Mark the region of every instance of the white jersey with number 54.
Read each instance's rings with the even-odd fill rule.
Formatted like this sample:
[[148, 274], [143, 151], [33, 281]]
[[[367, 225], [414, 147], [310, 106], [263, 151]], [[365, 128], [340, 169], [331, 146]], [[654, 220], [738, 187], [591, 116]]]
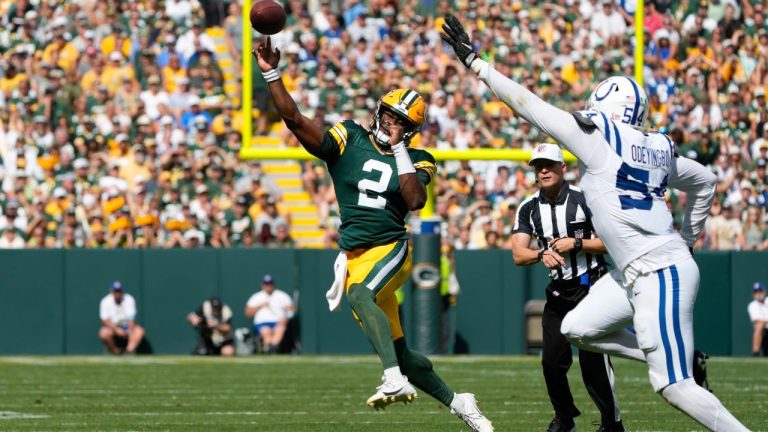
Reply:
[[[598, 111], [567, 112], [551, 105], [517, 83], [501, 74], [485, 61], [475, 60], [471, 67], [494, 93], [519, 115], [553, 138], [577, 157], [581, 163], [581, 186], [592, 213], [594, 226], [612, 258], [624, 275], [625, 281], [631, 282], [640, 274], [667, 267], [691, 256], [688, 250], [699, 236], [709, 213], [717, 177], [697, 162], [675, 155], [674, 144], [666, 135], [655, 132], [643, 132], [618, 121], [613, 121]], [[667, 187], [679, 189], [687, 193], [685, 212], [680, 234], [675, 231], [671, 213], [663, 198]], [[627, 115], [639, 116], [636, 111]]]
[[604, 149], [606, 160], [597, 167], [582, 167], [581, 186], [593, 215], [593, 221], [596, 230], [607, 244], [612, 243], [609, 249], [616, 264], [623, 269], [635, 259], [672, 242], [678, 241], [683, 254], [688, 254], [687, 247], [673, 226], [673, 219], [664, 198], [671, 177], [676, 177], [675, 147], [669, 137], [661, 133], [640, 131], [622, 123], [611, 122], [605, 114], [594, 111], [583, 111], [573, 114], [585, 129], [597, 128], [589, 137], [592, 146]]

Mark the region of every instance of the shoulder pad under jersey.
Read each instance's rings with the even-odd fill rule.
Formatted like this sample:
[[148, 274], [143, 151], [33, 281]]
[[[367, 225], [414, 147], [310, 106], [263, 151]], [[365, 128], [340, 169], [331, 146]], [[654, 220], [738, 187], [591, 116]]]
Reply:
[[592, 119], [593, 115], [589, 115], [595, 112], [587, 111], [576, 111], [571, 113], [575, 119], [580, 128], [586, 132], [592, 132], [597, 127]]

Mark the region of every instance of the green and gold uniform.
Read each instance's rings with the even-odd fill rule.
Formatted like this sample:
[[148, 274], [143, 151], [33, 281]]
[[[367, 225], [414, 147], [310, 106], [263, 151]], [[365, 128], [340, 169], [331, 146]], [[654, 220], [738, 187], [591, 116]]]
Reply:
[[[425, 123], [426, 104], [418, 93], [408, 89], [396, 89], [381, 97], [369, 130], [352, 121], [340, 121], [326, 132], [318, 148], [312, 152], [325, 162], [333, 182], [340, 211], [341, 220], [339, 245], [346, 260], [345, 291], [346, 297], [356, 319], [380, 358], [385, 375], [393, 375], [397, 366], [410, 383], [450, 407], [455, 394], [433, 370], [432, 364], [426, 356], [408, 348], [400, 323], [396, 290], [403, 286], [410, 272], [411, 258], [405, 224], [405, 219], [409, 211], [402, 194], [396, 160], [389, 147], [376, 145], [375, 135], [384, 140], [386, 135], [382, 133], [382, 114], [385, 110], [411, 126], [404, 131], [403, 139], [410, 140]], [[425, 150], [407, 149], [419, 180], [425, 185], [431, 181], [436, 169], [433, 157]], [[367, 402], [371, 407], [384, 406], [393, 402], [378, 391]], [[409, 399], [416, 396], [414, 392], [408, 394]]]
[[[339, 247], [348, 251], [360, 248], [369, 248], [407, 238], [405, 220], [408, 210], [401, 193], [399, 179], [395, 160], [391, 152], [377, 146], [368, 130], [353, 121], [341, 121], [326, 132], [323, 139], [320, 157], [326, 162], [333, 181], [341, 214], [341, 222]], [[430, 182], [435, 172], [435, 159], [425, 150], [408, 148], [409, 154], [420, 179], [425, 186]]]
[[[410, 271], [411, 257], [405, 225], [405, 219], [408, 209], [401, 193], [395, 158], [387, 150], [376, 145], [369, 131], [353, 121], [341, 121], [325, 133], [319, 155], [326, 163], [333, 181], [341, 215], [340, 239], [339, 245], [346, 253], [348, 274], [345, 290], [354, 284], [364, 285], [374, 293], [376, 302], [387, 315], [393, 340], [399, 339], [403, 335], [399, 319], [395, 291], [404, 284]], [[434, 159], [428, 152], [418, 149], [408, 149], [419, 179], [426, 185], [431, 181], [436, 169]]]

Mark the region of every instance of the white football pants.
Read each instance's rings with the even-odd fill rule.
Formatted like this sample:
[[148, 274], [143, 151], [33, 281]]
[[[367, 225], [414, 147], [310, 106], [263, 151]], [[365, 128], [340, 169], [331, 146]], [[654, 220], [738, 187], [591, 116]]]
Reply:
[[[622, 283], [618, 272], [612, 272], [595, 283], [586, 298], [564, 318], [560, 331], [577, 347], [647, 362], [651, 384], [657, 392], [670, 384], [692, 377], [693, 347], [693, 307], [698, 289], [699, 273], [696, 263], [690, 258], [672, 266], [639, 276], [629, 288]], [[629, 333], [625, 328], [633, 323], [636, 334]]]
[[[748, 430], [727, 410], [715, 396], [693, 383], [693, 307], [699, 286], [699, 270], [694, 260], [690, 258], [669, 267], [641, 275], [630, 288], [621, 283], [621, 275], [615, 271], [600, 279], [592, 286], [588, 295], [562, 320], [561, 331], [571, 343], [580, 348], [647, 362], [650, 381], [655, 391], [670, 403], [712, 431], [744, 431]], [[624, 328], [634, 322], [636, 335]]]

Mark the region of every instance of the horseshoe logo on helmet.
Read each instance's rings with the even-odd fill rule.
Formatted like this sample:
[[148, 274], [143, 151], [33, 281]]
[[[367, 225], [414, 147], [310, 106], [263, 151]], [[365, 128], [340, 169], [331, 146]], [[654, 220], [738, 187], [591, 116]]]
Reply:
[[[609, 87], [607, 91], [601, 97], [598, 93], [602, 85], [596, 89], [595, 90], [595, 100], [597, 101], [601, 101], [610, 95], [610, 94], [614, 89], [614, 87], [618, 88], [618, 87], [617, 83], [613, 82], [611, 82]], [[607, 83], [602, 83], [605, 84]]]

